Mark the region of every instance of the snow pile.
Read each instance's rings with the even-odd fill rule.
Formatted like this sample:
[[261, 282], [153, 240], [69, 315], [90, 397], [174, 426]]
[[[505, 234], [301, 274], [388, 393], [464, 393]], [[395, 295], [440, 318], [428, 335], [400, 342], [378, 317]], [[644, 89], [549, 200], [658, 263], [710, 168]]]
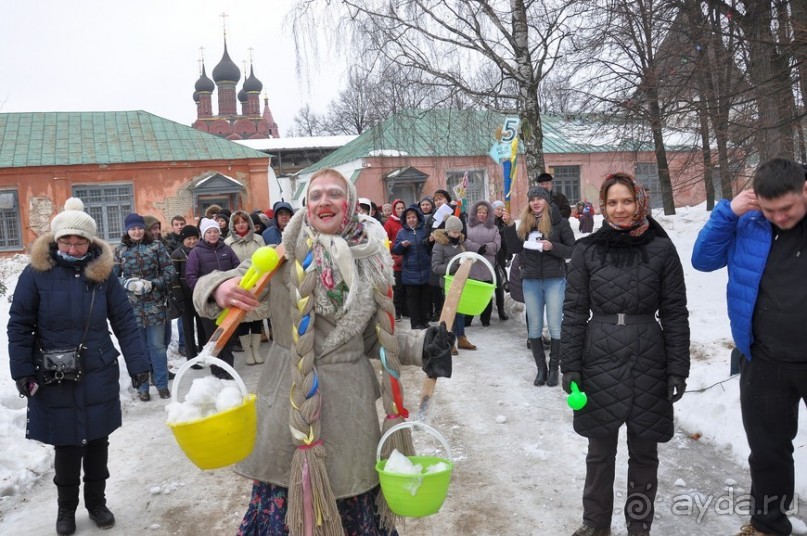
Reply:
[[243, 403], [243, 395], [234, 381], [221, 379], [210, 376], [206, 376], [194, 380], [188, 393], [183, 402], [174, 402], [167, 405], [165, 409], [168, 413], [167, 424], [190, 422], [216, 414], [238, 406]]

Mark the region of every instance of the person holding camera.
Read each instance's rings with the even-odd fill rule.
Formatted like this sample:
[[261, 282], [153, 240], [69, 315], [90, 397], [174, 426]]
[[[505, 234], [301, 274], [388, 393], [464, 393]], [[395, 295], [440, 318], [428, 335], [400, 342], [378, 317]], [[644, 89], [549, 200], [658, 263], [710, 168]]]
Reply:
[[54, 479], [58, 495], [57, 534], [73, 534], [76, 528], [75, 513], [78, 507], [82, 464], [84, 468], [84, 505], [99, 528], [113, 527], [116, 519], [106, 505], [105, 488], [108, 477], [108, 437], [121, 423], [119, 353], [110, 337], [108, 322], [119, 342], [134, 388], [148, 381], [149, 363], [127, 295], [113, 272], [113, 251], [107, 243], [96, 237], [96, 222], [84, 211], [81, 199], [69, 198], [64, 211], [54, 216], [50, 232], [42, 235], [32, 245], [29, 264], [20, 275], [13, 297], [7, 330], [11, 377], [15, 380], [20, 396], [28, 399], [26, 438], [55, 446]]

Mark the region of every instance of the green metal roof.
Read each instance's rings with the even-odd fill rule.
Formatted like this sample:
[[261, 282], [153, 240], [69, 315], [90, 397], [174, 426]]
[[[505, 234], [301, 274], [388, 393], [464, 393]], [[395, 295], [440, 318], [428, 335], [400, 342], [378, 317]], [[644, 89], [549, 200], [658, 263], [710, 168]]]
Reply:
[[[352, 141], [300, 172], [306, 174], [327, 167], [335, 167], [350, 161], [376, 156], [453, 157], [487, 155], [495, 141], [493, 137], [496, 128], [502, 125], [506, 116], [497, 112], [474, 110], [408, 110], [396, 114], [362, 134]], [[614, 128], [613, 121], [596, 119], [592, 116], [581, 115], [570, 117], [544, 114], [541, 118], [544, 136], [543, 152], [560, 154], [626, 151], [636, 151], [639, 144], [618, 139], [615, 133], [624, 133], [624, 129]]]
[[160, 117], [144, 111], [116, 111], [112, 112], [46, 112], [0, 113], [0, 168], [92, 164], [110, 164], [134, 162], [161, 162], [259, 158], [268, 160], [268, 154], [239, 145], [230, 141]]

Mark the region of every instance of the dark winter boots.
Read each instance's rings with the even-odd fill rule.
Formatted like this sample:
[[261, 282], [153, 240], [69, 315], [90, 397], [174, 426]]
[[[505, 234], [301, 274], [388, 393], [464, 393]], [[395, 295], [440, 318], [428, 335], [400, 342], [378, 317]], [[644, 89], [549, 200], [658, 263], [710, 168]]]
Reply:
[[500, 321], [505, 321], [509, 319], [509, 315], [505, 311], [505, 307], [504, 292], [503, 288], [500, 287], [495, 289], [495, 299], [497, 310], [498, 316]]
[[105, 492], [106, 480], [100, 480], [98, 481], [85, 481], [84, 486], [84, 493], [85, 505], [89, 513], [89, 518], [96, 523], [99, 528], [106, 529], [113, 527], [115, 523], [115, 519], [113, 514], [106, 506]]
[[559, 375], [558, 368], [559, 370], [560, 356], [560, 339], [551, 339], [549, 362], [549, 372], [546, 386], [553, 387], [558, 385]]
[[546, 357], [544, 352], [543, 345], [540, 338], [538, 338], [529, 340], [531, 349], [537, 368], [537, 374], [533, 384], [536, 386], [541, 386], [546, 384], [547, 376], [547, 370]]
[[75, 533], [76, 529], [75, 513], [79, 503], [79, 486], [61, 486], [57, 484], [58, 500], [58, 509], [56, 525], [57, 534], [62, 535], [69, 535]]

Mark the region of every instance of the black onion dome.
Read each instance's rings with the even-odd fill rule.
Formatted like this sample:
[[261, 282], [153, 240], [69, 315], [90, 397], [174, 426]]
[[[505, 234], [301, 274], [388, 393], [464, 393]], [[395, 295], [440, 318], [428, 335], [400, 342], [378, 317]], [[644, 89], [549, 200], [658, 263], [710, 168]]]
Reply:
[[238, 93], [237, 96], [239, 102], [243, 103], [247, 102], [248, 98], [245, 89], [242, 88]]
[[225, 43], [223, 57], [213, 70], [212, 75], [214, 80], [218, 85], [222, 82], [239, 82], [241, 74], [237, 66], [230, 57], [227, 50], [226, 41]]
[[262, 83], [255, 77], [252, 66], [250, 66], [250, 73], [249, 77], [245, 81], [243, 87], [244, 91], [251, 92], [256, 92], [260, 93], [262, 91], [263, 87]]
[[193, 96], [193, 98], [194, 102], [198, 103], [200, 100], [199, 91], [194, 91]]
[[210, 92], [212, 93], [215, 89], [215, 84], [206, 74], [204, 64], [202, 67], [202, 72], [200, 77], [195, 84], [195, 88], [196, 92]]

